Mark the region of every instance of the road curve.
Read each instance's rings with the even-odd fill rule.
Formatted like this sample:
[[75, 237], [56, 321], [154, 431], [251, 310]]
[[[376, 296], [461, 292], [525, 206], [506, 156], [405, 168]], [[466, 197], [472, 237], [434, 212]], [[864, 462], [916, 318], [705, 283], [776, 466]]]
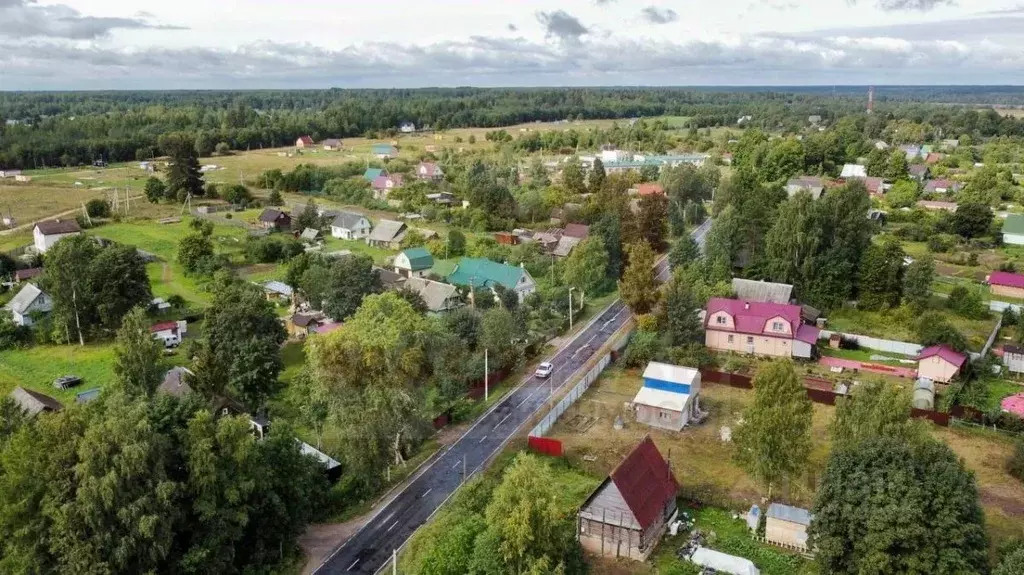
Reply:
[[[373, 574], [388, 564], [393, 554], [443, 503], [462, 484], [464, 473], [470, 477], [479, 471], [533, 415], [549, 405], [553, 396], [583, 365], [629, 318], [629, 311], [620, 300], [615, 300], [548, 360], [556, 367], [548, 380], [538, 380], [530, 376], [486, 413], [455, 443], [426, 467], [367, 522], [362, 529], [332, 553], [314, 572], [321, 575], [350, 573]], [[692, 235], [701, 249], [710, 224], [710, 220], [693, 231]], [[659, 279], [665, 280], [669, 276], [667, 259], [662, 257], [656, 266]]]

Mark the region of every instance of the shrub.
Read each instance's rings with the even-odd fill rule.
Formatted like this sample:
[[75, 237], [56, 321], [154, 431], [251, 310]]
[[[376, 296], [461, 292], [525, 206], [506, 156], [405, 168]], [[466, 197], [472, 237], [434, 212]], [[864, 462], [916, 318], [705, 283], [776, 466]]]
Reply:
[[627, 367], [638, 367], [643, 366], [656, 358], [661, 353], [662, 345], [658, 334], [650, 332], [639, 331], [634, 333], [630, 339], [623, 355], [623, 364]]
[[103, 218], [109, 217], [111, 213], [111, 206], [109, 202], [102, 199], [97, 198], [88, 201], [86, 204], [86, 212], [90, 217]]
[[1024, 440], [1017, 440], [1014, 450], [1007, 464], [1007, 471], [1014, 477], [1023, 482], [1024, 482]]
[[968, 318], [979, 319], [986, 317], [988, 313], [987, 308], [978, 292], [965, 286], [958, 285], [951, 291], [947, 301], [947, 306], [960, 316]]
[[955, 245], [956, 241], [953, 237], [947, 234], [935, 234], [928, 238], [927, 243], [927, 247], [930, 252], [937, 253], [943, 253], [947, 252]]

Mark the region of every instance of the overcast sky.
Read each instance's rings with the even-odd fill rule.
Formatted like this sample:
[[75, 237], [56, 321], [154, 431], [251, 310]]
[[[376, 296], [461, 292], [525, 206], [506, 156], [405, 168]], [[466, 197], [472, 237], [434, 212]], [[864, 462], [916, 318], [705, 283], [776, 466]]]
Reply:
[[0, 0], [0, 90], [62, 89], [414, 87], [435, 86], [930, 84], [1024, 84], [1024, 0], [433, 0], [291, 0]]

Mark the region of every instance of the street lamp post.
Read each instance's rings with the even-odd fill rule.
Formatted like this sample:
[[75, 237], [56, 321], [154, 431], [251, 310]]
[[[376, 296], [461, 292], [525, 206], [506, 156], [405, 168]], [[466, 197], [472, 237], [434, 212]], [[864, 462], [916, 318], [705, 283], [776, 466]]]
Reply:
[[573, 327], [573, 310], [572, 293], [575, 289], [574, 287], [570, 287], [568, 292], [569, 306], [570, 332]]

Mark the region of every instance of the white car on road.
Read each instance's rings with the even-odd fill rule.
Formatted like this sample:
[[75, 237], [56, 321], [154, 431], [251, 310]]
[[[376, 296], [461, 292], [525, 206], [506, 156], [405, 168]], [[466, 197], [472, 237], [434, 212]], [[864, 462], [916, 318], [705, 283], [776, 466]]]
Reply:
[[535, 377], [543, 379], [547, 378], [551, 375], [554, 370], [554, 366], [548, 362], [542, 362], [538, 367], [535, 372]]

